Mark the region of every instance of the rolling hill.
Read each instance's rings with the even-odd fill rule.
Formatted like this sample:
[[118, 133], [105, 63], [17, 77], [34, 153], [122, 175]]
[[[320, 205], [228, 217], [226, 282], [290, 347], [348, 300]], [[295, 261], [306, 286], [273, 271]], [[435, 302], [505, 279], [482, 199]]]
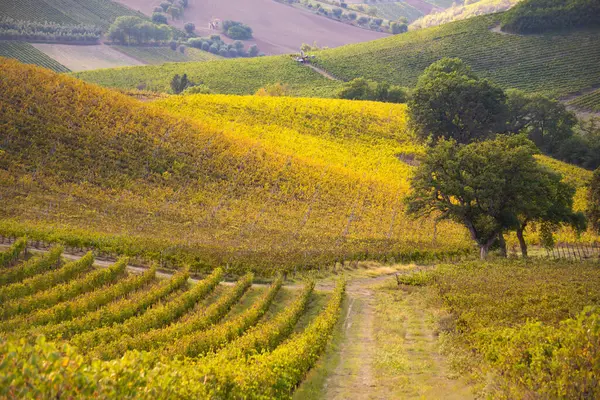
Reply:
[[[397, 159], [421, 151], [405, 128], [405, 106], [352, 101], [214, 96], [175, 97], [155, 105], [141, 103], [125, 96], [53, 72], [2, 59], [2, 105], [3, 137], [0, 177], [4, 205], [0, 214], [0, 231], [4, 234], [27, 234], [31, 239], [58, 240], [76, 247], [94, 246], [100, 250], [159, 260], [165, 265], [176, 266], [185, 261], [198, 269], [227, 265], [262, 272], [319, 266], [342, 260], [391, 257], [425, 258], [448, 252], [462, 252], [471, 247], [462, 228], [447, 222], [435, 228], [432, 221], [412, 221], [403, 215], [402, 197], [406, 190], [410, 167]], [[185, 115], [177, 117], [164, 109]]]
[[[600, 30], [594, 29], [543, 35], [512, 35], [495, 32], [502, 14], [482, 16], [365, 43], [344, 46], [314, 53], [316, 65], [343, 81], [359, 77], [412, 87], [423, 70], [433, 62], [443, 57], [459, 57], [472, 66], [477, 75], [491, 79], [505, 88], [518, 88], [533, 92], [544, 92], [562, 96], [600, 84]], [[76, 76], [87, 81], [110, 87], [133, 88], [143, 83], [152, 90], [167, 91], [170, 78], [176, 73], [201, 77], [215, 92], [231, 94], [252, 94], [258, 87], [277, 82], [288, 83], [294, 90], [294, 94], [304, 96], [317, 94], [333, 97], [341, 82], [327, 81], [315, 72], [282, 57], [267, 57], [254, 60], [240, 60], [198, 64], [167, 65], [162, 67], [142, 67], [81, 73]]]

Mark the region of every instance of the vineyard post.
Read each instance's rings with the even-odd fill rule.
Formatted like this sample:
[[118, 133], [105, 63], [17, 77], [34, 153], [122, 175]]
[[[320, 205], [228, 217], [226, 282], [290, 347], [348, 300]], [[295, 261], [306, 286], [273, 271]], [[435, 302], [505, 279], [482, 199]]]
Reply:
[[576, 241], [575, 245], [574, 245], [577, 250], [577, 251], [579, 255], [580, 261], [583, 261], [584, 258], [582, 257], [581, 252], [579, 248], [579, 245]]

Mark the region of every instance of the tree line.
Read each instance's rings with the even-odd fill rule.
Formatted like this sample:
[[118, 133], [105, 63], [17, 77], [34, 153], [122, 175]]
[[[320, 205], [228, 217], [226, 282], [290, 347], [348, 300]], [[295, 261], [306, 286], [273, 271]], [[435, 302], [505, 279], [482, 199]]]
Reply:
[[2, 17], [0, 20], [0, 38], [8, 40], [20, 40], [37, 41], [60, 42], [66, 42], [70, 43], [77, 42], [83, 42], [88, 43], [93, 42], [97, 42], [101, 36], [102, 32], [100, 27], [79, 25], [64, 25], [46, 22], [24, 21], [20, 21], [7, 17]]
[[[498, 246], [501, 252], [506, 255], [505, 233], [516, 232], [523, 256], [527, 256], [527, 246], [524, 235], [526, 228], [534, 223], [540, 227], [542, 242], [552, 246], [552, 233], [559, 225], [569, 225], [579, 232], [587, 228], [586, 215], [572, 211], [575, 189], [563, 181], [561, 175], [539, 164], [534, 156], [542, 150], [553, 151], [569, 136], [576, 119], [562, 104], [542, 96], [525, 94], [518, 91], [503, 91], [488, 80], [479, 79], [462, 60], [445, 58], [429, 66], [419, 79], [409, 101], [410, 123], [420, 138], [430, 146], [411, 182], [412, 192], [406, 199], [408, 213], [416, 217], [436, 215], [437, 220], [449, 219], [463, 224], [479, 247], [481, 258], [485, 258], [493, 246]], [[593, 229], [600, 233], [600, 173], [597, 169], [590, 187], [587, 217]]]

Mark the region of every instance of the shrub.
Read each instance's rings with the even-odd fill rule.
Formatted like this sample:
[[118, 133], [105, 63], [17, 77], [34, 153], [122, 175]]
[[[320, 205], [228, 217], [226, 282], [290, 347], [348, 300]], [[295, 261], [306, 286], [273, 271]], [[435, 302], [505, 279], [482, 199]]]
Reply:
[[196, 25], [190, 22], [189, 22], [184, 25], [184, 29], [186, 32], [186, 33], [190, 35], [194, 33], [196, 27], [194, 26]]
[[156, 12], [152, 14], [152, 22], [156, 23], [157, 24], [168, 24], [168, 20], [166, 15], [162, 13], [158, 13]]

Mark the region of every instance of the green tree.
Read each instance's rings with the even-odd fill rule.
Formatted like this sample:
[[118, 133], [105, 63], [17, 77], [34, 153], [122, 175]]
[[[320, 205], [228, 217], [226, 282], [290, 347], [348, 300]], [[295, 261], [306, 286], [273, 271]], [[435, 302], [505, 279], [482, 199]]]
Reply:
[[592, 228], [596, 233], [600, 234], [600, 168], [597, 168], [594, 173], [590, 185], [588, 193], [588, 205], [586, 214], [590, 224]]
[[478, 78], [467, 65], [457, 58], [444, 58], [430, 65], [420, 77], [409, 101], [409, 112], [411, 124], [421, 138], [426, 139], [430, 137], [435, 140], [442, 138], [451, 138], [460, 143], [468, 143], [474, 140], [488, 138], [493, 134], [504, 129], [506, 114], [505, 96], [503, 90], [487, 80]]
[[554, 155], [558, 152], [565, 141], [572, 137], [574, 128], [577, 123], [577, 119], [574, 113], [568, 111], [563, 103], [540, 94], [528, 94], [518, 90], [509, 90], [506, 92], [508, 113], [507, 123], [508, 121], [507, 131], [514, 133], [526, 132], [529, 137], [543, 152]]
[[188, 35], [192, 35], [194, 33], [195, 29], [195, 24], [189, 22], [184, 25], [184, 29]]
[[406, 23], [394, 22], [391, 24], [391, 28], [392, 34], [399, 34], [404, 33], [408, 31], [408, 26]]
[[[541, 176], [552, 176], [549, 172], [539, 166], [534, 156], [538, 151], [534, 144], [523, 135], [499, 135], [495, 139], [458, 146], [455, 141], [442, 139], [428, 151], [411, 181], [412, 193], [406, 198], [408, 214], [417, 217], [435, 215], [438, 220], [449, 219], [463, 224], [479, 247], [481, 259], [486, 258], [491, 247], [505, 230], [512, 228], [517, 216], [530, 207], [537, 209], [529, 204], [538, 200], [534, 197], [539, 194], [539, 184], [536, 180]], [[547, 215], [540, 212], [536, 219], [544, 220]]]
[[170, 85], [173, 93], [178, 94], [182, 93], [185, 89], [193, 85], [189, 82], [186, 74], [180, 77], [177, 73], [173, 78]]
[[156, 13], [156, 12], [152, 14], [152, 22], [156, 23], [157, 24], [167, 24], [168, 22], [166, 15], [162, 13]]

